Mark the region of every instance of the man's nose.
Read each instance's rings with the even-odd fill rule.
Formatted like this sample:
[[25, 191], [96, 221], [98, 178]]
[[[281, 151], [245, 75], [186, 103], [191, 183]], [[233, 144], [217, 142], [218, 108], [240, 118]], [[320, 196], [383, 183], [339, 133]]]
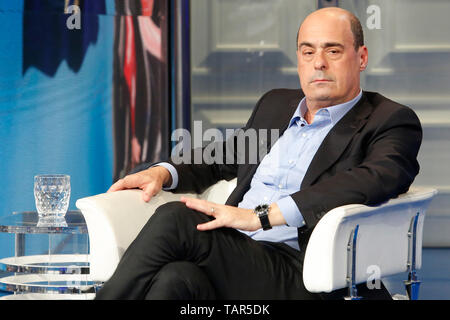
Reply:
[[327, 68], [328, 66], [325, 55], [323, 52], [318, 52], [315, 57], [314, 64], [314, 68], [318, 70], [323, 70]]

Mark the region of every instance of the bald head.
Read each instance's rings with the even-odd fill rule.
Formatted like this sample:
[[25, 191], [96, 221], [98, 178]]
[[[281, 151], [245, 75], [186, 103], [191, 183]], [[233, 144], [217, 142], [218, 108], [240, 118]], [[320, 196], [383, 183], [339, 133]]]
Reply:
[[353, 36], [353, 40], [355, 50], [357, 50], [362, 46], [364, 46], [364, 39], [363, 30], [360, 22], [358, 18], [351, 12], [341, 8], [335, 7], [330, 7], [317, 10], [308, 15], [302, 23], [297, 33], [296, 46], [298, 51], [298, 37], [303, 25], [308, 22], [314, 19], [320, 20], [325, 19], [338, 19], [348, 21], [351, 32]]

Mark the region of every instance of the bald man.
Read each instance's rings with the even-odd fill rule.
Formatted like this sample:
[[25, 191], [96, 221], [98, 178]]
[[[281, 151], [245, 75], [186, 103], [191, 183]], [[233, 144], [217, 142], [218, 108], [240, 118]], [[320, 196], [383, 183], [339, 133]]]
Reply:
[[[183, 164], [170, 160], [128, 176], [112, 185], [109, 192], [130, 188], [141, 188], [143, 201], [148, 201], [163, 188], [177, 192], [201, 192], [211, 185], [223, 179], [230, 180], [237, 177], [237, 186], [224, 205], [191, 198], [186, 198], [160, 206], [125, 253], [112, 277], [97, 294], [97, 299], [341, 299], [347, 294], [346, 288], [327, 294], [312, 294], [305, 289], [302, 278], [302, 264], [308, 240], [316, 224], [329, 210], [342, 205], [357, 203], [375, 205], [407, 191], [419, 171], [417, 156], [422, 137], [421, 124], [413, 111], [376, 93], [363, 91], [360, 86], [360, 74], [368, 64], [368, 51], [364, 43], [361, 24], [353, 14], [340, 8], [328, 8], [316, 11], [309, 15], [300, 26], [297, 39], [298, 73], [302, 90], [275, 89], [265, 94], [258, 102], [242, 133], [264, 129], [280, 129], [281, 136], [275, 141], [267, 141], [268, 154], [256, 163], [237, 164], [225, 158], [212, 164]], [[385, 288], [369, 290], [365, 283], [358, 286], [358, 294], [368, 299], [391, 299]], [[239, 132], [222, 144], [226, 151], [238, 139]], [[239, 153], [245, 154], [248, 160], [253, 149], [247, 144], [244, 149], [235, 153], [235, 161]]]

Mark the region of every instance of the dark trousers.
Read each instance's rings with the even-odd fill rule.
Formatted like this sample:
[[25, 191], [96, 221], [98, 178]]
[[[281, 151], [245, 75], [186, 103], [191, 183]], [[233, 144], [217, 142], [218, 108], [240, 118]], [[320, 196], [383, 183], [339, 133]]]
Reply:
[[[339, 299], [347, 294], [347, 290], [343, 289], [327, 294], [314, 294], [307, 291], [303, 285], [300, 252], [284, 244], [262, 241], [256, 241], [234, 229], [224, 228], [208, 231], [197, 231], [196, 225], [211, 220], [209, 216], [188, 208], [182, 202], [169, 202], [159, 207], [124, 254], [115, 272], [96, 295], [96, 299], [276, 299]], [[358, 293], [369, 298], [382, 299], [391, 297], [386, 289], [370, 290], [363, 283]]]

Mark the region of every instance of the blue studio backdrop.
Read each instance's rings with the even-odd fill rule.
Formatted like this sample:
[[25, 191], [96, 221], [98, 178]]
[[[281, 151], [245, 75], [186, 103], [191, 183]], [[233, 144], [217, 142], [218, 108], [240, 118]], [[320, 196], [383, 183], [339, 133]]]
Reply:
[[[64, 6], [65, 1], [0, 0], [0, 181], [1, 185], [0, 200], [0, 216], [8, 215], [15, 211], [35, 210], [33, 190], [34, 176], [38, 174], [60, 173], [71, 175], [71, 195], [69, 209], [76, 209], [75, 202], [78, 198], [105, 192], [112, 182], [113, 161], [112, 128], [112, 86], [114, 19], [113, 1], [87, 1], [82, 13], [81, 29], [68, 29], [66, 23], [69, 15], [53, 4]], [[4, 256], [4, 251], [11, 249], [0, 246], [0, 255]]]

